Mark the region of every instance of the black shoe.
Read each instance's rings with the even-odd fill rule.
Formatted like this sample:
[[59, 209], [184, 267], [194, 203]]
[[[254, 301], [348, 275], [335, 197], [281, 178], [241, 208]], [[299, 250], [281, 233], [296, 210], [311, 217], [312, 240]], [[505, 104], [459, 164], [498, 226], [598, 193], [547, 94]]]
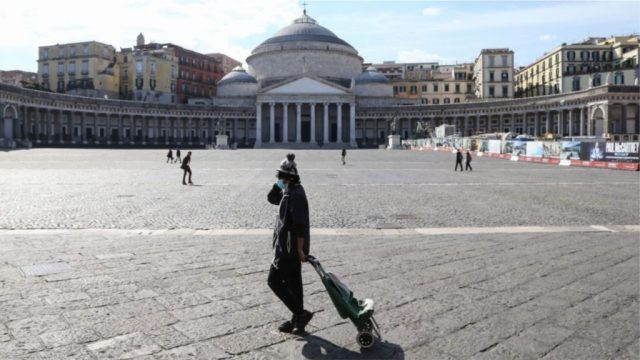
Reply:
[[296, 321], [296, 317], [297, 316], [293, 315], [291, 320], [286, 321], [279, 326], [278, 329], [281, 332], [288, 333], [292, 333], [294, 329], [294, 325]]
[[191, 181], [187, 182], [190, 184], [193, 184], [193, 182]]
[[309, 323], [313, 316], [313, 313], [306, 310], [302, 313], [302, 314], [298, 316], [295, 322], [295, 327], [292, 333], [298, 335], [305, 334], [305, 328], [308, 323]]
[[183, 185], [187, 185], [187, 183], [183, 182]]

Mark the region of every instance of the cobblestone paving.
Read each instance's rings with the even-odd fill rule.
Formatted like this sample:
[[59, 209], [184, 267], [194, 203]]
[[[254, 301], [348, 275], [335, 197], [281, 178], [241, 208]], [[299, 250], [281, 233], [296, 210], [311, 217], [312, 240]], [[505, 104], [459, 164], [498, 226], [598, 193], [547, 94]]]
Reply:
[[164, 164], [164, 151], [34, 150], [0, 154], [0, 359], [301, 359], [575, 359], [636, 359], [640, 357], [640, 243], [638, 173], [550, 166], [477, 158], [472, 173], [453, 173], [452, 155], [437, 153], [350, 151], [347, 166], [339, 165], [339, 152], [297, 151], [297, 159], [310, 202], [313, 221], [312, 252], [360, 298], [373, 298], [384, 341], [369, 349], [360, 349], [355, 342], [356, 327], [340, 318], [310, 265], [304, 265], [305, 306], [315, 313], [305, 338], [279, 334], [277, 326], [289, 315], [265, 283], [270, 260], [270, 232], [276, 208], [266, 203], [266, 193], [273, 179], [273, 169], [285, 151], [195, 151], [193, 165], [195, 186], [181, 186], [178, 165]]
[[[478, 158], [473, 160], [474, 172], [453, 172], [454, 154], [400, 151], [360, 150], [349, 152], [346, 166], [341, 165], [338, 151], [296, 151], [299, 169], [310, 201], [312, 226], [326, 228], [463, 227], [468, 226], [633, 224], [638, 222], [639, 177], [637, 172], [629, 172], [518, 163], [498, 159]], [[125, 229], [148, 228], [154, 229], [175, 228], [205, 229], [212, 228], [270, 228], [273, 221], [273, 207], [264, 200], [274, 180], [274, 170], [284, 156], [286, 150], [242, 151], [195, 151], [193, 157], [194, 182], [199, 186], [184, 187], [181, 183], [181, 171], [178, 166], [165, 163], [165, 150], [84, 150], [36, 149], [27, 151], [0, 152], [0, 205], [0, 228], [108, 228]]]
[[[287, 311], [266, 286], [270, 247], [268, 234], [236, 236], [189, 230], [133, 231], [86, 230], [52, 231], [0, 231], [0, 307], [0, 359], [115, 358], [168, 359], [282, 359], [338, 359], [349, 358], [390, 359], [599, 358], [633, 359], [639, 357], [638, 227], [612, 227], [605, 229], [575, 227], [547, 229], [546, 233], [512, 231], [508, 234], [423, 235], [406, 231], [370, 231], [365, 235], [314, 235], [312, 248], [327, 270], [338, 274], [359, 298], [373, 298], [385, 341], [361, 352], [355, 341], [356, 327], [340, 318], [310, 265], [304, 265], [305, 306], [316, 313], [305, 338], [278, 334], [277, 325], [287, 317]], [[73, 270], [48, 275], [24, 277], [18, 270], [21, 266], [56, 262], [67, 263]]]

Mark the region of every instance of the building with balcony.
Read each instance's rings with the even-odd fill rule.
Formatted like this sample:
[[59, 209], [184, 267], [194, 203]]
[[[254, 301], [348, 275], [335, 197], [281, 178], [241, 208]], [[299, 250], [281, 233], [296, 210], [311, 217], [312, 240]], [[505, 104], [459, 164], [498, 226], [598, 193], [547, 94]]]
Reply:
[[227, 55], [220, 53], [214, 53], [206, 55], [214, 59], [215, 59], [220, 67], [223, 76], [231, 72], [235, 68], [242, 65], [241, 62]]
[[407, 103], [432, 104], [439, 104], [462, 103], [474, 98], [473, 87], [473, 64], [440, 65], [436, 62], [424, 63], [401, 63], [386, 62], [372, 65], [379, 72], [387, 77], [392, 84], [394, 97], [401, 99]]
[[637, 85], [638, 73], [639, 38], [636, 34], [631, 36], [616, 36], [609, 38], [590, 38], [582, 42], [568, 45], [563, 43], [531, 64], [518, 70], [516, 77], [516, 97], [529, 97], [572, 92], [606, 84], [621, 85]]
[[37, 82], [42, 89], [48, 90], [60, 93], [68, 93], [83, 96], [96, 97], [119, 98], [119, 65], [116, 60], [116, 52], [114, 46], [95, 41], [83, 42], [51, 45], [39, 47]]
[[481, 99], [496, 98], [510, 98], [514, 97], [514, 54], [512, 50], [505, 48], [497, 48], [493, 49], [482, 49], [478, 57], [475, 62], [473, 69], [474, 92], [477, 98]]

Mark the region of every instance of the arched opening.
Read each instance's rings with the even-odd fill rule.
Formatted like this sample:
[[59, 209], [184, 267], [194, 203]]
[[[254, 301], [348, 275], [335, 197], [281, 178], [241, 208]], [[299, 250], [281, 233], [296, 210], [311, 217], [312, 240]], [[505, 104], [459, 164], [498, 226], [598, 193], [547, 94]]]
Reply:
[[593, 110], [591, 118], [592, 118], [593, 126], [593, 135], [596, 136], [600, 137], [603, 135], [604, 131], [604, 112], [601, 107], [598, 107]]

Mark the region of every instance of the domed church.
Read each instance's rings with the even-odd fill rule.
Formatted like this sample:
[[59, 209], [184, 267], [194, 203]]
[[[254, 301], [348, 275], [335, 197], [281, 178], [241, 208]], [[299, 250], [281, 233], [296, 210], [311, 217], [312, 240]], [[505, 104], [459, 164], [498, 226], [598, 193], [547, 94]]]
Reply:
[[248, 69], [236, 68], [218, 82], [218, 94], [215, 100], [216, 106], [246, 106], [253, 102], [256, 114], [255, 133], [255, 147], [263, 147], [299, 144], [303, 147], [329, 147], [356, 146], [356, 125], [355, 118], [357, 97], [382, 97], [392, 101], [393, 90], [387, 79], [372, 67], [363, 72], [363, 60], [352, 46], [309, 16], [305, 10], [301, 16], [256, 47], [246, 61]]

